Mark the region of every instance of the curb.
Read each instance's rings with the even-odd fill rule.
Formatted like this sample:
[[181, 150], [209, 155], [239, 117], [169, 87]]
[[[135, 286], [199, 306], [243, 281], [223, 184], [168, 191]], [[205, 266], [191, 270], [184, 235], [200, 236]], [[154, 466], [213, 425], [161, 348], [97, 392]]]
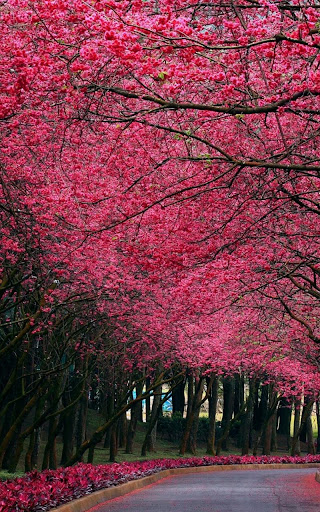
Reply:
[[[62, 505], [54, 509], [51, 509], [50, 512], [84, 512], [101, 503], [124, 495], [154, 483], [164, 478], [175, 475], [180, 475], [188, 473], [196, 473], [222, 471], [241, 470], [257, 470], [282, 469], [320, 468], [320, 463], [309, 463], [307, 464], [273, 464], [227, 465], [205, 466], [178, 468], [163, 470], [155, 474], [109, 488], [97, 491], [91, 494]], [[320, 484], [320, 471], [316, 471], [316, 479]]]

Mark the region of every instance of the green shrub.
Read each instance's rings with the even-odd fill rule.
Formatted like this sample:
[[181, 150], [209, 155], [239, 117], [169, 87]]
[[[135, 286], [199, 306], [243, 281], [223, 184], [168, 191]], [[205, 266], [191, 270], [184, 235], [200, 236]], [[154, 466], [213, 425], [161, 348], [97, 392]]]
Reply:
[[176, 442], [181, 440], [185, 426], [186, 422], [185, 418], [183, 418], [181, 412], [175, 412], [171, 417], [166, 415], [159, 417], [157, 429], [159, 434], [162, 438], [166, 439], [172, 442]]

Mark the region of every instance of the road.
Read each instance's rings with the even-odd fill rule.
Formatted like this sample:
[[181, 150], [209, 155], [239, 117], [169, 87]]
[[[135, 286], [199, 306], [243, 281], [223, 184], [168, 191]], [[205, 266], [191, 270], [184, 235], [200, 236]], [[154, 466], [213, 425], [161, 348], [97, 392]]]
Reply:
[[189, 474], [169, 477], [142, 489], [92, 508], [89, 512], [253, 512], [320, 512], [320, 484], [315, 481], [315, 469], [293, 469], [289, 470], [240, 470]]

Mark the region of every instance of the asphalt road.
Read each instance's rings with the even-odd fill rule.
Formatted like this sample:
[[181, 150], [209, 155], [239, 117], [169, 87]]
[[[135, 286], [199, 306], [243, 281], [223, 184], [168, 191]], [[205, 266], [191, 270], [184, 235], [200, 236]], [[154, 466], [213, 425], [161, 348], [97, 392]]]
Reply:
[[249, 512], [320, 512], [320, 484], [315, 481], [315, 469], [293, 469], [289, 470], [239, 470], [220, 472], [197, 473], [168, 477], [143, 489], [115, 499], [90, 509], [90, 512]]

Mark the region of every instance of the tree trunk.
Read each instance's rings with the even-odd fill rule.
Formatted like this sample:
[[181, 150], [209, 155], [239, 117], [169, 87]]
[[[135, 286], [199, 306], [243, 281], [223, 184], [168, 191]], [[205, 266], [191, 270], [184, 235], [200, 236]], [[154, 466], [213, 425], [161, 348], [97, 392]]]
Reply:
[[253, 414], [252, 425], [253, 449], [253, 455], [257, 455], [259, 445], [262, 437], [263, 431], [266, 425], [266, 419], [268, 407], [268, 399], [269, 385], [262, 385], [257, 379], [256, 384], [255, 397]]
[[[215, 447], [215, 438], [216, 416], [218, 396], [219, 380], [218, 376], [214, 378], [212, 386], [209, 397], [209, 427], [207, 441], [207, 446], [206, 453], [209, 455], [215, 455], [214, 445]], [[207, 383], [208, 385], [208, 378]]]
[[49, 469], [57, 469], [56, 445], [56, 440], [58, 423], [58, 419], [56, 417], [49, 419], [48, 436], [47, 442], [46, 444], [43, 457], [42, 470]]
[[128, 454], [133, 453], [133, 443], [138, 419], [136, 415], [135, 407], [133, 406], [131, 410], [131, 418], [128, 425], [127, 440], [125, 452], [126, 453]]
[[296, 431], [292, 440], [292, 443], [291, 454], [295, 454], [296, 450], [297, 442], [301, 434], [301, 433], [306, 427], [308, 416], [311, 414], [313, 406], [313, 401], [309, 401], [303, 408], [302, 416], [300, 425], [297, 431]]
[[[131, 418], [128, 426], [127, 439], [126, 448], [125, 453], [130, 454], [128, 453], [133, 453], [133, 443], [136, 431], [137, 424], [139, 416], [139, 412], [138, 403], [136, 403], [132, 406], [131, 411]], [[137, 386], [136, 391], [136, 397], [140, 396], [143, 390], [143, 383], [139, 383]]]
[[[21, 433], [22, 426], [20, 425], [16, 431], [11, 439], [9, 444], [4, 454], [2, 465], [2, 469], [6, 469], [10, 472], [15, 472], [19, 459], [23, 449], [23, 443], [19, 442], [19, 438]], [[13, 459], [16, 459], [14, 463], [13, 464]]]
[[118, 444], [119, 448], [125, 448], [127, 440], [127, 420], [126, 413], [124, 413], [121, 417], [118, 422]]
[[272, 435], [272, 431], [274, 416], [272, 415], [268, 420], [264, 434], [263, 451], [263, 455], [270, 455], [271, 453], [271, 445]]
[[18, 437], [15, 443], [15, 449], [8, 464], [8, 471], [9, 473], [13, 473], [15, 472], [21, 455], [23, 450], [25, 438]]
[[300, 442], [299, 435], [300, 422], [301, 408], [301, 399], [297, 399], [294, 404], [294, 432], [293, 437], [291, 441], [291, 455], [293, 456], [297, 455], [300, 456], [301, 454]]
[[249, 453], [250, 443], [250, 438], [252, 423], [254, 404], [256, 389], [255, 380], [250, 378], [249, 383], [249, 395], [247, 401], [246, 413], [243, 415], [241, 423], [241, 435], [242, 455], [246, 455]]
[[[196, 389], [194, 393], [193, 389], [193, 377], [191, 386], [190, 378], [189, 376], [188, 387], [188, 411], [185, 428], [180, 447], [180, 455], [184, 455], [188, 448], [189, 448], [193, 454], [196, 447], [196, 439], [195, 439], [197, 428], [197, 423], [199, 415], [204, 385], [204, 377], [199, 378], [196, 384]], [[193, 423], [196, 418], [196, 423], [193, 428]], [[189, 388], [192, 388], [192, 392], [189, 393]], [[189, 443], [191, 435], [193, 437]]]
[[[107, 397], [106, 400], [106, 420], [110, 419], [114, 413], [114, 402], [115, 398], [114, 396], [114, 392], [110, 392]], [[110, 446], [111, 430], [111, 426], [106, 432], [104, 442], [104, 448], [109, 448]]]
[[[146, 422], [148, 422], [150, 415], [151, 409], [151, 405], [150, 396], [149, 396], [145, 398], [146, 410]], [[149, 388], [151, 384], [151, 380], [150, 377], [147, 377], [146, 380], [146, 389], [148, 389]]]
[[[30, 436], [28, 448], [25, 457], [25, 472], [31, 471], [37, 467], [40, 441], [40, 436], [41, 428], [39, 427], [33, 430]], [[35, 412], [34, 418], [34, 422], [37, 422], [39, 419], [43, 410], [45, 403], [45, 395], [38, 400]]]
[[109, 462], [115, 462], [117, 453], [118, 453], [117, 438], [117, 423], [116, 423], [111, 426], [110, 440], [110, 451]]
[[246, 403], [244, 402], [241, 409], [240, 410], [236, 416], [235, 416], [226, 424], [221, 437], [218, 440], [217, 444], [216, 455], [219, 456], [221, 452], [222, 446], [225, 440], [228, 438], [231, 428], [235, 421], [237, 421], [244, 413], [246, 405]]
[[35, 436], [34, 445], [31, 457], [31, 466], [32, 470], [38, 468], [38, 464], [40, 449], [41, 441], [41, 437], [42, 427], [40, 427], [35, 429], [34, 434], [35, 432]]
[[74, 418], [74, 409], [67, 413], [69, 414], [65, 414], [62, 421], [63, 423], [63, 447], [61, 459], [60, 464], [63, 465], [71, 458], [73, 451], [74, 429], [73, 416]]
[[[261, 385], [261, 392], [260, 401], [255, 405], [253, 421], [253, 426], [254, 430], [258, 432], [262, 429], [266, 419], [268, 407], [269, 391], [269, 385]], [[258, 386], [256, 391], [258, 391]]]
[[302, 413], [302, 417], [304, 417], [305, 410], [306, 411], [306, 415], [305, 420], [301, 425], [300, 437], [300, 441], [304, 443], [307, 443], [307, 420], [309, 413], [309, 408], [306, 406], [309, 404], [305, 404], [303, 407]]
[[317, 426], [317, 440], [316, 444], [317, 448], [316, 449], [316, 453], [319, 454], [320, 452], [320, 410], [319, 401], [317, 401], [316, 404], [316, 408]]
[[87, 419], [88, 403], [88, 398], [87, 393], [79, 400], [78, 412], [76, 416], [76, 430], [75, 434], [76, 448], [78, 449], [86, 439], [87, 435], [86, 430]]
[[37, 469], [38, 465], [38, 459], [40, 446], [41, 436], [41, 427], [40, 427], [33, 430], [30, 436], [28, 448], [25, 457], [25, 472], [29, 472], [35, 469]]
[[236, 375], [235, 376], [235, 383], [234, 404], [234, 415], [237, 415], [242, 407], [244, 400], [244, 379], [242, 375], [238, 374]]
[[29, 472], [33, 470], [34, 468], [32, 462], [32, 455], [34, 451], [36, 435], [36, 431], [34, 430], [31, 434], [29, 439], [29, 443], [27, 451], [25, 457], [25, 472]]
[[29, 413], [35, 405], [39, 396], [36, 392], [29, 400], [11, 426], [1, 443], [0, 448], [0, 467], [2, 467], [3, 462], [4, 458], [8, 455], [12, 455], [12, 452], [8, 454], [7, 449], [12, 446], [11, 442], [14, 442], [14, 439], [17, 439], [22, 426], [23, 422], [27, 417]]
[[[197, 444], [197, 436], [199, 423], [200, 407], [197, 407], [194, 413], [193, 417], [193, 421], [191, 427], [190, 433], [187, 444], [187, 452], [188, 452], [194, 455], [196, 454]], [[201, 396], [200, 399], [201, 401]]]
[[156, 431], [158, 418], [160, 414], [161, 410], [161, 393], [162, 387], [160, 386], [155, 389], [155, 393], [153, 401], [152, 409], [151, 414], [149, 418], [148, 426], [146, 434], [141, 450], [141, 456], [145, 457], [147, 455], [147, 451], [151, 452], [155, 452]]
[[138, 401], [137, 407], [138, 421], [142, 423], [143, 421], [143, 404], [141, 400], [139, 403]]
[[158, 418], [162, 411], [162, 402], [161, 398], [162, 392], [162, 386], [157, 387], [155, 390], [154, 398], [153, 402], [150, 420], [150, 422], [153, 426], [151, 430], [149, 435], [146, 436], [146, 448], [148, 452], [154, 452], [156, 451], [155, 447], [157, 427], [157, 422]]
[[[234, 407], [234, 402], [235, 380], [233, 377], [227, 377], [223, 379], [223, 406], [222, 429], [228, 429], [233, 415]], [[222, 449], [225, 450], [229, 449], [228, 437], [226, 437], [222, 444]]]
[[182, 417], [184, 413], [185, 401], [185, 381], [182, 381], [181, 383], [176, 386], [173, 390], [172, 395], [172, 412], [173, 414], [177, 413], [181, 413]]
[[188, 417], [191, 415], [192, 411], [194, 395], [194, 377], [191, 375], [189, 375], [187, 379], [188, 384], [187, 391], [187, 413], [186, 418], [188, 421]]
[[272, 446], [273, 432], [275, 427], [274, 424], [276, 420], [276, 409], [278, 401], [277, 397], [277, 393], [273, 391], [273, 386], [269, 385], [269, 397], [267, 419], [263, 437], [263, 455], [271, 455]]
[[316, 455], [315, 454], [315, 449], [313, 437], [312, 415], [313, 407], [313, 403], [312, 406], [306, 420], [307, 429], [307, 450], [308, 454]]
[[273, 416], [272, 430], [271, 441], [271, 452], [277, 451], [278, 447], [277, 440], [277, 415], [276, 412]]
[[291, 445], [290, 432], [291, 421], [292, 411], [292, 404], [286, 398], [281, 398], [279, 404], [277, 415], [278, 424], [277, 433], [280, 438], [284, 439], [286, 443], [286, 449], [289, 450]]

